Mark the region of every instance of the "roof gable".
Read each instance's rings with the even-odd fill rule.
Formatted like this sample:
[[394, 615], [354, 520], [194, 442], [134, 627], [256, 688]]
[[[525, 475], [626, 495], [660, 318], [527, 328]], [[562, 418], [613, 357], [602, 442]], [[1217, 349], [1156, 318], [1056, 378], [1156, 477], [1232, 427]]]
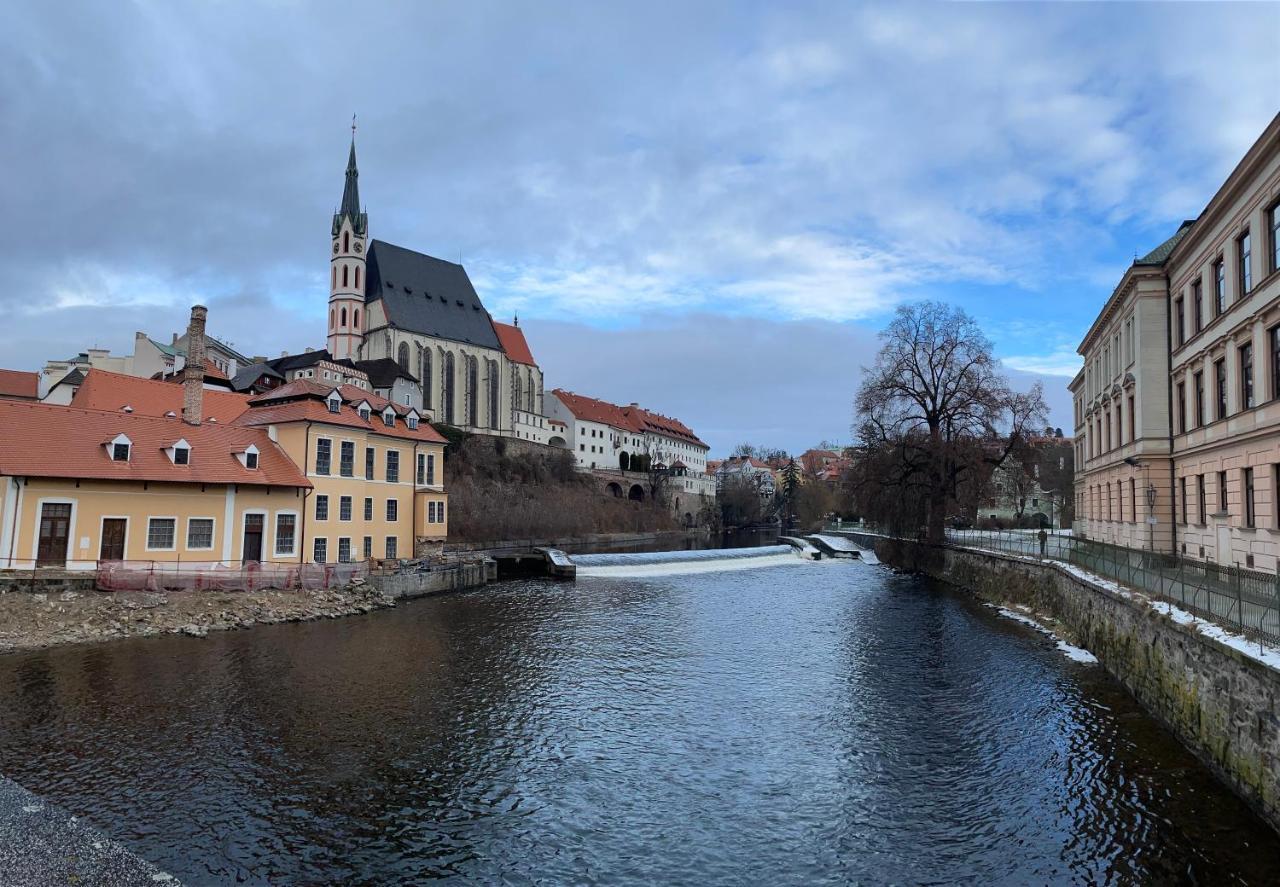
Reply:
[[518, 326], [501, 323], [494, 321], [493, 325], [503, 349], [509, 359], [517, 363], [538, 366], [532, 355], [523, 332]]
[[399, 329], [498, 350], [502, 348], [491, 321], [463, 266], [373, 239], [367, 252], [366, 302], [383, 301], [388, 322]]

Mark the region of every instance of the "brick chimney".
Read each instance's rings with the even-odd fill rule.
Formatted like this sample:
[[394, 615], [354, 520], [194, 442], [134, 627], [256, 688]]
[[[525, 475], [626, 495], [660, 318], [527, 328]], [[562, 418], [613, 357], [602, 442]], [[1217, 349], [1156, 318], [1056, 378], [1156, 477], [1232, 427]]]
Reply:
[[183, 384], [184, 390], [182, 417], [184, 422], [193, 425], [201, 425], [206, 346], [205, 341], [205, 330], [207, 310], [204, 306], [196, 305], [191, 308], [191, 316], [187, 331], [187, 350]]

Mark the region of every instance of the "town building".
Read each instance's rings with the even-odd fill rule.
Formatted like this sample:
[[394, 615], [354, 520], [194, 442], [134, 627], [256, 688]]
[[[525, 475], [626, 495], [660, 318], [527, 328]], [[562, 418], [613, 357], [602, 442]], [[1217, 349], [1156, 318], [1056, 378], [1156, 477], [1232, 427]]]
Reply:
[[1184, 223], [1162, 246], [1132, 264], [1079, 348], [1086, 364], [1071, 384], [1075, 406], [1077, 475], [1076, 528], [1089, 537], [1221, 563], [1277, 569], [1280, 548], [1280, 410], [1280, 128], [1278, 114], [1195, 220]]
[[717, 490], [721, 490], [728, 483], [744, 483], [755, 489], [762, 502], [772, 502], [778, 489], [778, 483], [775, 477], [775, 469], [766, 462], [755, 457], [745, 456], [732, 456], [716, 464], [714, 480]]

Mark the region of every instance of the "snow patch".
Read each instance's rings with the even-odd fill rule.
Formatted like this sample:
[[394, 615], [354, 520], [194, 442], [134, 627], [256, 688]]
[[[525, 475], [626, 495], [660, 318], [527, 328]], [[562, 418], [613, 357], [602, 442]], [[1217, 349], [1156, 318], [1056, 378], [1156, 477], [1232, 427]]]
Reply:
[[1055, 641], [1057, 649], [1070, 659], [1076, 662], [1088, 664], [1095, 664], [1099, 661], [1093, 654], [1086, 650], [1068, 643], [1046, 627], [1026, 614], [992, 604], [987, 604], [1003, 616], [1026, 625]]

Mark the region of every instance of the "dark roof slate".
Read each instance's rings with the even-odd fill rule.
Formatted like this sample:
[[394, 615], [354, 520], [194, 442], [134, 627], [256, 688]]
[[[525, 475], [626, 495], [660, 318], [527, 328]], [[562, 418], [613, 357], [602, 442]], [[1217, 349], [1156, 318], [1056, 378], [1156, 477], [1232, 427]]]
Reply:
[[1183, 238], [1194, 223], [1194, 220], [1184, 220], [1174, 234], [1150, 252], [1134, 261], [1134, 265], [1155, 266], [1163, 265], [1173, 250]]
[[481, 302], [463, 266], [373, 239], [367, 255], [366, 302], [383, 301], [389, 323], [402, 330], [498, 350], [502, 348], [488, 313]]
[[402, 369], [395, 360], [388, 358], [381, 358], [372, 360], [356, 361], [354, 366], [367, 374], [371, 385], [376, 388], [390, 388], [397, 378], [403, 378], [415, 383], [419, 382], [417, 378], [407, 371]]
[[284, 381], [284, 376], [272, 368], [269, 364], [259, 362], [240, 369], [231, 380], [231, 388], [236, 391], [244, 391], [253, 385], [264, 375]]

